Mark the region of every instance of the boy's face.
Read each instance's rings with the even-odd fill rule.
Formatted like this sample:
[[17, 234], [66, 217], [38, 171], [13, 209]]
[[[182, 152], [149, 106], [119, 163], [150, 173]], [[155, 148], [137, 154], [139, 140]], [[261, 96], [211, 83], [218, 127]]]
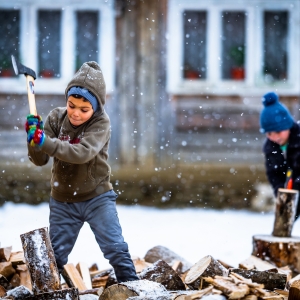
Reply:
[[70, 121], [72, 125], [77, 126], [78, 126], [84, 123], [92, 117], [94, 111], [93, 110], [91, 103], [84, 98], [77, 98], [72, 95], [71, 94], [68, 98], [67, 105], [67, 114]]
[[285, 145], [288, 141], [290, 133], [290, 130], [282, 130], [284, 131], [276, 132], [267, 132], [266, 134], [267, 138], [273, 142], [274, 142], [280, 145], [280, 146]]

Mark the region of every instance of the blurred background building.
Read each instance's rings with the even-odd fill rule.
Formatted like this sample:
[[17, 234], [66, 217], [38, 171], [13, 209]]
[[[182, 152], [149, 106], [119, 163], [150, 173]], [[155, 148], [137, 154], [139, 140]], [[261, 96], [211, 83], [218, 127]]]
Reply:
[[[208, 0], [204, 1], [188, 0], [90, 0], [83, 1], [57, 0], [0, 0], [0, 127], [6, 144], [14, 145], [18, 149], [26, 148], [20, 136], [28, 111], [25, 77], [14, 74], [11, 62], [11, 54], [15, 55], [22, 63], [36, 71], [37, 77], [35, 84], [37, 111], [45, 118], [51, 108], [65, 105], [64, 89], [76, 70], [86, 61], [95, 60], [102, 66], [107, 86], [107, 110], [112, 120], [112, 140], [110, 150], [111, 164], [133, 164], [143, 166], [159, 166], [173, 164], [195, 164], [205, 162], [262, 163], [261, 147], [264, 137], [259, 132], [259, 115], [262, 95], [269, 91], [276, 91], [282, 100], [291, 110], [295, 118], [299, 118], [300, 84], [300, 0]], [[10, 131], [14, 131], [12, 140]]]

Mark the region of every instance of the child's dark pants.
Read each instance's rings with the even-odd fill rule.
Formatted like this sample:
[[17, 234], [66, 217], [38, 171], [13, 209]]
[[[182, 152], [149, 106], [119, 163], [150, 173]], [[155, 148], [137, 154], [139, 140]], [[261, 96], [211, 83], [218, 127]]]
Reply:
[[[85, 202], [69, 203], [56, 201], [50, 196], [50, 227], [49, 231], [52, 245], [54, 252], [58, 268], [61, 273], [63, 266], [67, 264], [68, 256], [72, 250], [81, 228], [86, 221], [89, 224], [95, 236], [97, 242], [103, 253], [105, 258], [109, 260], [109, 263], [113, 266], [118, 282], [138, 280], [135, 269], [128, 250], [128, 246], [122, 235], [122, 231], [117, 214], [116, 205], [117, 194], [112, 190], [107, 192]], [[89, 245], [81, 245], [86, 248], [88, 253]]]

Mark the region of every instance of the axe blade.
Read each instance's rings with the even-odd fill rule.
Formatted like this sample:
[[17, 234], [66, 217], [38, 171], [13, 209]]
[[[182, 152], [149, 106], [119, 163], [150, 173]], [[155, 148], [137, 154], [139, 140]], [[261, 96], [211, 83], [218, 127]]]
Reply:
[[28, 75], [34, 78], [34, 81], [36, 78], [36, 72], [31, 69], [23, 65], [19, 62], [18, 61], [14, 56], [15, 55], [11, 55], [12, 63], [14, 70], [16, 75], [23, 74], [26, 76]]

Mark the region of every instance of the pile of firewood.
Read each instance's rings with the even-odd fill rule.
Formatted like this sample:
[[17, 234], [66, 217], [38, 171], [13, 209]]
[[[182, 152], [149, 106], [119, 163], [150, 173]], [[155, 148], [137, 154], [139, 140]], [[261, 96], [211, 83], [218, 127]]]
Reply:
[[[82, 300], [93, 299], [106, 300], [110, 299], [149, 300], [190, 300], [194, 299], [213, 300], [239, 299], [252, 300], [292, 300], [300, 297], [300, 275], [293, 273], [288, 266], [279, 268], [270, 263], [251, 255], [248, 259], [240, 263], [238, 268], [234, 268], [221, 261], [215, 259], [209, 255], [202, 258], [195, 264], [190, 263], [170, 250], [162, 246], [156, 246], [149, 250], [144, 258], [132, 258], [140, 280], [131, 282], [117, 283], [113, 269], [99, 270], [96, 264], [90, 267], [83, 263], [79, 263], [75, 266], [71, 263], [65, 265], [63, 276], [65, 282], [57, 288], [51, 286], [54, 291], [45, 286], [37, 292], [39, 280], [49, 282], [49, 286], [54, 284], [52, 280], [34, 277], [31, 273], [40, 271], [31, 267], [26, 251], [12, 252], [12, 247], [0, 248], [0, 299], [30, 300], [35, 299], [78, 299]], [[30, 246], [27, 240], [26, 247]]]

